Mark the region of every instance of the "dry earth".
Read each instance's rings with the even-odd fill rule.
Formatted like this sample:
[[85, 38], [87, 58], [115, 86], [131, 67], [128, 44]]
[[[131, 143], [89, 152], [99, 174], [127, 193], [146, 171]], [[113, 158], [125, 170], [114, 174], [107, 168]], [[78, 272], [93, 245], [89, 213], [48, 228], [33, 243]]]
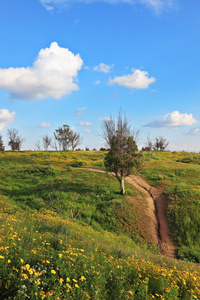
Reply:
[[[142, 193], [147, 205], [145, 213], [145, 220], [143, 220], [143, 230], [146, 231], [146, 235], [149, 241], [153, 242], [155, 245], [159, 245], [161, 254], [167, 257], [175, 258], [175, 248], [173, 244], [169, 229], [167, 218], [167, 204], [168, 200], [167, 196], [163, 194], [164, 189], [160, 188], [151, 187], [145, 180], [138, 176], [131, 175], [126, 178], [127, 183], [128, 182], [138, 190]], [[105, 171], [91, 168], [86, 168], [88, 170], [105, 173]]]

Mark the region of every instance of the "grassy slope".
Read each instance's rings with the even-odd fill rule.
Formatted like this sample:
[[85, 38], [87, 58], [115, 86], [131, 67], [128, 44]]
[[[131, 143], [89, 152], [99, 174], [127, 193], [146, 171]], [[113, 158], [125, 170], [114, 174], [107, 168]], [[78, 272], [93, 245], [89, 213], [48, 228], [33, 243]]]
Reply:
[[158, 153], [153, 153], [153, 154], [148, 163], [148, 168], [143, 171], [143, 175], [150, 183], [152, 185], [156, 186], [163, 185], [166, 189], [165, 193], [169, 196], [170, 201], [168, 207], [168, 215], [172, 234], [174, 238], [174, 241], [177, 247], [177, 254], [178, 258], [185, 258], [200, 263], [200, 230], [199, 232], [200, 224], [200, 153], [183, 153], [185, 152], [177, 153], [170, 152]]
[[[100, 152], [27, 152], [13, 153], [6, 152], [0, 156], [1, 174], [0, 192], [1, 222], [0, 273], [0, 298], [7, 299], [26, 299], [28, 295], [32, 299], [95, 299], [149, 299], [153, 298], [162, 299], [193, 299], [200, 297], [200, 280], [199, 271], [189, 264], [173, 263], [149, 251], [150, 247], [142, 234], [137, 213], [138, 208], [135, 200], [141, 196], [128, 185], [128, 197], [122, 197], [118, 191], [118, 182], [111, 176], [104, 174], [90, 172], [86, 170], [72, 169], [72, 165], [96, 166], [101, 168], [104, 154]], [[154, 184], [176, 185], [180, 180], [176, 173], [172, 181], [169, 175], [169, 161], [176, 171], [176, 161], [181, 154], [172, 155], [168, 153], [155, 153], [149, 162], [159, 161], [159, 164], [154, 164], [144, 171], [144, 176]], [[52, 205], [63, 213], [54, 212], [43, 203], [41, 198]], [[186, 164], [178, 163], [179, 169], [193, 170], [193, 164], [190, 168]], [[71, 220], [70, 215], [76, 216], [80, 212], [77, 219]], [[195, 165], [195, 170], [199, 173], [199, 166]]]

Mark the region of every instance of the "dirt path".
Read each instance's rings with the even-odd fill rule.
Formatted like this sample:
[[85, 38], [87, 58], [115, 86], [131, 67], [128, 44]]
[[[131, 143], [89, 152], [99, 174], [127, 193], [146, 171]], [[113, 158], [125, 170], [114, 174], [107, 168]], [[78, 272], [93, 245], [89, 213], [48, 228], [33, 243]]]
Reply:
[[[166, 195], [163, 194], [163, 189], [159, 188], [151, 187], [145, 180], [140, 177], [133, 175], [129, 175], [126, 179], [127, 183], [128, 182], [138, 190], [143, 193], [147, 203], [147, 212], [150, 221], [148, 225], [150, 234], [150, 240], [155, 244], [160, 246], [160, 250], [161, 254], [167, 257], [175, 258], [175, 248], [173, 244], [168, 225], [167, 216], [167, 204], [168, 200]], [[91, 168], [86, 169], [89, 170], [98, 172], [105, 173], [105, 171]]]

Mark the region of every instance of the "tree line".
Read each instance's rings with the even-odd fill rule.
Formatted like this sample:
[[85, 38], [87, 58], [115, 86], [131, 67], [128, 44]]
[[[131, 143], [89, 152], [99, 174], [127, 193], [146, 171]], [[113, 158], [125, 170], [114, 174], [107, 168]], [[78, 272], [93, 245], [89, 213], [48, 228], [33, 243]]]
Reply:
[[[42, 144], [43, 148], [47, 151], [49, 147], [49, 146], [54, 149], [56, 150], [60, 150], [65, 151], [70, 149], [73, 150], [81, 144], [82, 140], [82, 138], [79, 133], [77, 133], [73, 130], [67, 125], [63, 125], [63, 126], [56, 129], [55, 130], [54, 134], [54, 138], [51, 137], [45, 134], [42, 138]], [[13, 128], [7, 130], [8, 145], [11, 149], [13, 151], [20, 151], [23, 143], [26, 140], [19, 133], [17, 129]], [[0, 135], [0, 151], [4, 151], [5, 147], [3, 143], [3, 138], [1, 134]], [[37, 148], [37, 150], [41, 150], [41, 146], [40, 141], [38, 141], [34, 144]]]
[[[67, 125], [63, 125], [54, 131], [54, 135], [55, 136], [51, 137], [47, 134], [43, 136], [41, 142], [39, 139], [35, 144], [36, 148], [39, 152], [43, 148], [47, 151], [50, 147], [55, 150], [65, 151], [68, 150], [75, 150], [82, 142], [82, 138], [79, 133], [77, 133], [73, 130]], [[103, 122], [103, 137], [107, 143], [108, 148], [101, 147], [100, 150], [104, 151], [108, 150], [109, 151], [112, 146], [113, 141], [111, 142], [115, 131], [119, 134], [119, 130], [122, 130], [122, 128], [115, 128], [115, 121], [111, 116], [111, 120]], [[166, 139], [161, 136], [151, 140], [149, 134], [145, 146], [142, 149], [142, 151], [148, 151], [151, 156], [151, 151], [164, 151], [170, 143]], [[7, 130], [8, 145], [12, 151], [20, 151], [23, 143], [26, 140], [19, 133], [17, 129], [13, 128]], [[123, 121], [121, 114], [118, 118], [118, 123], [123, 123], [124, 129], [128, 130], [128, 122], [126, 118]], [[134, 134], [132, 131], [132, 138], [138, 147], [138, 143], [139, 131], [135, 131]], [[3, 143], [3, 138], [0, 133], [0, 151], [4, 151], [5, 147]], [[130, 137], [130, 132], [127, 131], [126, 135], [127, 133]], [[84, 149], [89, 151], [89, 148]]]

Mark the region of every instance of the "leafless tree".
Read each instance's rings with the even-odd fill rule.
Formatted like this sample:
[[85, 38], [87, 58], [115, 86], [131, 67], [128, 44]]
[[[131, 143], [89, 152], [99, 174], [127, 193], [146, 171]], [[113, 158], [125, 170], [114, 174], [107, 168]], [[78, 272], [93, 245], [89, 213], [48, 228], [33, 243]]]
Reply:
[[150, 134], [148, 134], [146, 144], [146, 148], [145, 146], [144, 150], [149, 152], [149, 156], [151, 156], [151, 152], [153, 149], [153, 143], [150, 137]]
[[82, 138], [81, 138], [79, 133], [73, 132], [71, 129], [70, 143], [73, 151], [77, 146], [79, 146], [81, 144], [82, 140]]
[[46, 151], [47, 151], [49, 146], [51, 145], [51, 139], [52, 141], [51, 137], [47, 136], [49, 135], [44, 135], [43, 138], [43, 146]]
[[39, 140], [35, 143], [35, 147], [36, 146], [38, 151], [42, 150], [41, 149], [40, 142]]
[[9, 140], [8, 144], [11, 148], [12, 152], [13, 151], [17, 150], [20, 151], [22, 144], [25, 140], [25, 138], [22, 138], [19, 134], [18, 130], [14, 128], [10, 129], [8, 129], [7, 134]]
[[58, 150], [58, 146], [57, 145], [56, 140], [53, 140], [51, 143], [51, 147], [57, 151]]

